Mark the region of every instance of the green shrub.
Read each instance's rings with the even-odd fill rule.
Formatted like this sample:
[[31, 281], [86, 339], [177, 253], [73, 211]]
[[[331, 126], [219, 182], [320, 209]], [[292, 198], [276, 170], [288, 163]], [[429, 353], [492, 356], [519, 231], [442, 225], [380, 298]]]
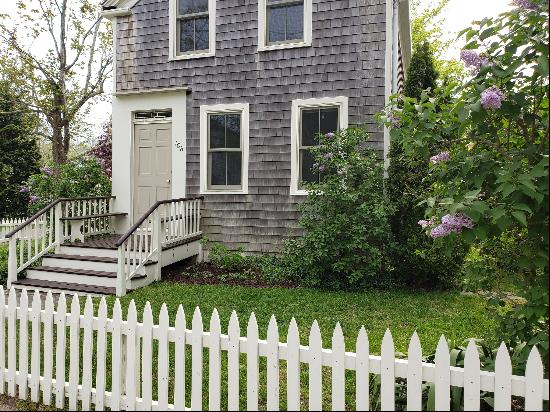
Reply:
[[108, 177], [104, 173], [102, 167], [96, 159], [83, 156], [70, 161], [56, 168], [50, 167], [46, 167], [42, 168], [41, 173], [30, 176], [25, 187], [30, 192], [31, 210], [35, 212], [59, 198], [87, 197], [88, 196], [107, 196], [111, 194], [111, 183]]
[[320, 145], [311, 150], [316, 161], [316, 168], [322, 176], [321, 182], [306, 184], [309, 194], [300, 207], [302, 213], [300, 224], [304, 233], [302, 237], [289, 241], [286, 246], [281, 271], [294, 280], [309, 286], [335, 288], [358, 287], [369, 285], [379, 285], [387, 282], [386, 250], [390, 245], [390, 230], [388, 220], [390, 208], [384, 196], [383, 179], [383, 166], [375, 151], [367, 146], [368, 135], [365, 129], [349, 129], [337, 133], [318, 136]]
[[0, 284], [5, 286], [6, 284], [8, 272], [8, 243], [6, 242], [2, 244], [0, 244]]

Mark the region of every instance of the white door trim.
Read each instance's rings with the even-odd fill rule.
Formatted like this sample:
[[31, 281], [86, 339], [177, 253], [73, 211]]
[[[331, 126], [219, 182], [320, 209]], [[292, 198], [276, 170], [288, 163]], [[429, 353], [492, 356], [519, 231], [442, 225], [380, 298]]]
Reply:
[[128, 216], [116, 230], [121, 234], [130, 227], [133, 216], [133, 174], [134, 130], [133, 113], [137, 111], [164, 110], [172, 109], [172, 198], [186, 197], [186, 175], [187, 169], [186, 154], [187, 150], [186, 127], [186, 92], [182, 90], [176, 90], [172, 92], [152, 93], [141, 95], [113, 96], [113, 195], [116, 196], [115, 207], [117, 211], [127, 212]]

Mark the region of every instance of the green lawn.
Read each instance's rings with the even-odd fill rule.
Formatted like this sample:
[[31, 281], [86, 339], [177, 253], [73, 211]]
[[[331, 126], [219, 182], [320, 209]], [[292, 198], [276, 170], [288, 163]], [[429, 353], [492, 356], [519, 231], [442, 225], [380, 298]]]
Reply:
[[158, 316], [162, 302], [167, 303], [172, 324], [179, 305], [183, 305], [189, 325], [196, 305], [201, 308], [205, 330], [208, 330], [209, 319], [214, 308], [218, 309], [222, 323], [222, 331], [226, 331], [232, 309], [238, 313], [243, 335], [251, 312], [256, 314], [260, 330], [260, 336], [265, 339], [269, 318], [273, 313], [278, 321], [281, 339], [285, 341], [287, 327], [292, 317], [296, 317], [301, 333], [301, 343], [306, 345], [310, 327], [315, 318], [320, 324], [325, 348], [330, 346], [331, 335], [336, 322], [340, 322], [344, 331], [347, 350], [353, 351], [357, 333], [362, 325], [366, 327], [373, 352], [378, 353], [385, 329], [391, 328], [397, 351], [406, 352], [410, 337], [414, 331], [418, 332], [425, 353], [434, 352], [441, 333], [458, 344], [470, 337], [485, 339], [488, 343], [495, 344], [495, 321], [487, 315], [485, 299], [463, 295], [455, 292], [368, 291], [355, 293], [322, 291], [307, 289], [266, 288], [262, 289], [217, 285], [187, 285], [169, 282], [161, 282], [130, 293], [120, 301], [125, 309], [133, 298], [139, 310], [149, 301], [152, 305], [154, 316]]

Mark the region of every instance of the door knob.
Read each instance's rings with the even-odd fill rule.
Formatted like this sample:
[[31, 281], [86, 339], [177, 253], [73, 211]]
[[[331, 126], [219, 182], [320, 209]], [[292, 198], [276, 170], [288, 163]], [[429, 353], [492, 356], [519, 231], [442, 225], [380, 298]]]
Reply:
[[166, 182], [166, 183], [170, 183], [171, 181], [171, 179], [167, 179]]

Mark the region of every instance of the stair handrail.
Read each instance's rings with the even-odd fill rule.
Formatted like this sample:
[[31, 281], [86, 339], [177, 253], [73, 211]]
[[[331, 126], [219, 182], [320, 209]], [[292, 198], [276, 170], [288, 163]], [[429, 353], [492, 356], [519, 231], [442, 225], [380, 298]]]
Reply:
[[[136, 274], [142, 268], [150, 261], [156, 259], [155, 280], [160, 279], [161, 252], [166, 240], [172, 240], [174, 237], [169, 235], [173, 232], [169, 229], [165, 230], [165, 219], [162, 218], [160, 211], [161, 206], [169, 204], [183, 204], [195, 201], [202, 201], [205, 196], [193, 196], [180, 198], [161, 200], [154, 203], [118, 240], [115, 244], [118, 249], [117, 283], [116, 290], [117, 296], [122, 296], [126, 294], [127, 288], [127, 282], [133, 278]], [[200, 217], [200, 202], [198, 202], [195, 211], [196, 215], [193, 220], [197, 233], [200, 229], [199, 225]], [[180, 220], [187, 217], [181, 216]]]
[[[58, 252], [60, 246], [64, 241], [63, 227], [61, 221], [63, 212], [62, 207], [64, 203], [78, 201], [97, 200], [114, 199], [114, 196], [99, 196], [95, 197], [86, 197], [60, 198], [52, 202], [43, 208], [5, 235], [9, 242], [8, 259], [8, 287], [17, 280], [18, 274], [53, 249]], [[29, 226], [34, 224], [34, 228]]]

